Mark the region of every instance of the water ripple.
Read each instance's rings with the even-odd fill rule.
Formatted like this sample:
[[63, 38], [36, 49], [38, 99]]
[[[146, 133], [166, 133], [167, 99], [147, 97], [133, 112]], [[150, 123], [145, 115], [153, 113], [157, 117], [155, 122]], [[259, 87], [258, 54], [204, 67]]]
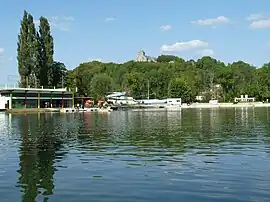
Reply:
[[166, 201], [179, 201], [179, 197], [184, 201], [267, 201], [270, 197], [270, 179], [269, 175], [270, 155], [270, 122], [267, 110], [259, 109], [184, 109], [177, 113], [167, 112], [136, 112], [124, 111], [114, 112], [106, 115], [92, 114], [44, 114], [14, 115], [0, 114], [0, 187], [1, 201], [89, 201], [89, 197], [94, 201]]

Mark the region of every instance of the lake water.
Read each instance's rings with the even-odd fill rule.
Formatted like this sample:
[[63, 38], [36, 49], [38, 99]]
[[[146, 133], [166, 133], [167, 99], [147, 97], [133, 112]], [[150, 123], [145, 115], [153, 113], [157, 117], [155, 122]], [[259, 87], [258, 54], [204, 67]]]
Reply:
[[270, 201], [270, 108], [239, 108], [237, 109], [184, 109], [180, 112], [144, 112], [118, 111], [107, 114], [36, 114], [20, 115], [0, 114], [0, 190], [1, 202], [20, 201], [28, 202], [41, 201], [67, 202], [71, 201], [132, 202], [146, 202], [183, 201], [187, 202], [222, 201], [226, 202], [249, 201]]

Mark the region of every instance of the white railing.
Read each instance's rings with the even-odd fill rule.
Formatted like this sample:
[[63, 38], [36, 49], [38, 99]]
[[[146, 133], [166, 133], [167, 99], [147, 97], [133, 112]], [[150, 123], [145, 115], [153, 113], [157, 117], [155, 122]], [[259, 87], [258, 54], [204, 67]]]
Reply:
[[31, 88], [29, 85], [28, 88], [20, 88], [18, 84], [3, 84], [5, 85], [0, 85], [0, 90], [27, 90], [31, 91], [29, 90], [36, 91], [48, 91], [61, 92], [65, 92], [69, 89], [65, 88], [43, 88], [43, 86], [40, 87], [42, 88]]

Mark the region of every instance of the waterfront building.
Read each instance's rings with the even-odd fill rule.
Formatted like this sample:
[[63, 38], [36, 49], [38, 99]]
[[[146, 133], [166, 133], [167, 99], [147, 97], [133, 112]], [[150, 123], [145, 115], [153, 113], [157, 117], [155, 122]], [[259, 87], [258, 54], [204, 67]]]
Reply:
[[74, 107], [74, 94], [66, 88], [56, 89], [34, 88], [27, 88], [9, 87], [5, 86], [4, 88], [0, 88], [0, 108], [1, 110], [5, 109], [20, 108], [59, 108]]

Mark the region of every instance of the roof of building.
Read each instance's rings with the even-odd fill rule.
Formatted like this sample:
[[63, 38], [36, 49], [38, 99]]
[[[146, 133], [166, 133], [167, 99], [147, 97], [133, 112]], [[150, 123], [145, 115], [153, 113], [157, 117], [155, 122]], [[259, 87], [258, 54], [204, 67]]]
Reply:
[[4, 88], [2, 87], [0, 87], [0, 93], [8, 93], [12, 91], [12, 92], [17, 93], [26, 93], [24, 92], [33, 93], [39, 93], [37, 92], [44, 93], [48, 93], [59, 94], [63, 93], [67, 94], [71, 94], [73, 92], [67, 91], [67, 88], [55, 89], [39, 88], [28, 88], [10, 87], [5, 86]]

